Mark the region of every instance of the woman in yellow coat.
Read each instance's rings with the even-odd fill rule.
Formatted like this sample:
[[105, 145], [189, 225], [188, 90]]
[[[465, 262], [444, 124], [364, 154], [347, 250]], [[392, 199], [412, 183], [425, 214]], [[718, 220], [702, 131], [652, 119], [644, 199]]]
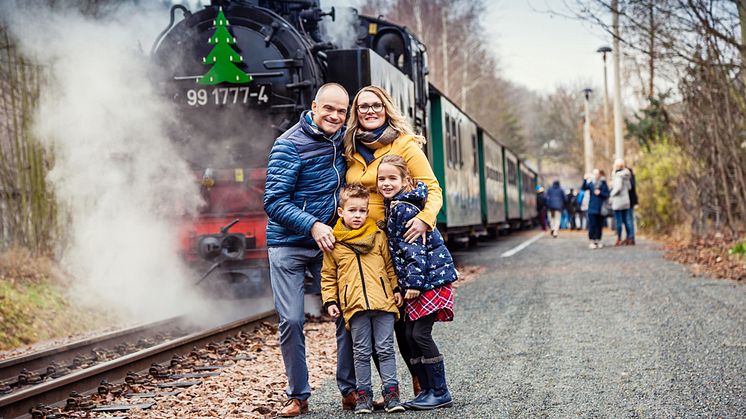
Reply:
[[[428, 190], [428, 198], [424, 208], [417, 217], [407, 223], [407, 230], [404, 237], [410, 243], [421, 238], [425, 240], [427, 231], [435, 227], [437, 215], [442, 205], [442, 190], [422, 149], [425, 140], [422, 136], [415, 134], [408, 122], [393, 102], [391, 96], [384, 90], [377, 86], [368, 86], [361, 89], [354, 98], [344, 139], [344, 152], [348, 167], [346, 177], [347, 184], [360, 183], [370, 191], [369, 218], [376, 222], [384, 219], [383, 196], [377, 191], [377, 176], [378, 166], [382, 157], [391, 154], [400, 155], [406, 162], [413, 179], [424, 182]], [[400, 352], [411, 373], [410, 354], [404, 333], [404, 323], [401, 319], [395, 323], [395, 331]], [[414, 394], [419, 394], [419, 384], [413, 374]]]
[[377, 191], [377, 171], [380, 160], [385, 155], [392, 154], [401, 156], [407, 163], [409, 171], [415, 180], [424, 182], [428, 190], [428, 198], [424, 208], [418, 217], [413, 220], [405, 236], [406, 241], [412, 242], [418, 237], [425, 238], [425, 232], [435, 227], [437, 215], [442, 205], [442, 191], [422, 148], [425, 142], [424, 136], [416, 135], [408, 122], [396, 106], [387, 92], [376, 86], [368, 86], [361, 89], [354, 98], [344, 141], [344, 152], [348, 167], [346, 177], [347, 184], [359, 183], [368, 188], [371, 194], [369, 206], [369, 217], [376, 221], [384, 220], [383, 196]]

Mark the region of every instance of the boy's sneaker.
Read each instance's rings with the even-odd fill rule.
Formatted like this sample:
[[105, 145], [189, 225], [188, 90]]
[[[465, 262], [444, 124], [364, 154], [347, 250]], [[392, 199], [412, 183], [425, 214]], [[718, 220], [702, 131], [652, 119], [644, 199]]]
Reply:
[[385, 403], [384, 408], [387, 413], [397, 412], [401, 412], [405, 411], [405, 407], [401, 404], [399, 390], [398, 386], [393, 386], [383, 390], [383, 394]]
[[368, 390], [357, 390], [357, 402], [354, 411], [355, 414], [365, 414], [373, 412], [372, 397], [372, 391]]

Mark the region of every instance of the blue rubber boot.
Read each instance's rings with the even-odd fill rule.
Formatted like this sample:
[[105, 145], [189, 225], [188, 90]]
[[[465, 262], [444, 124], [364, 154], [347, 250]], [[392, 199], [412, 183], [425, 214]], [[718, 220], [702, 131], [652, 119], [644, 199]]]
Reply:
[[410, 403], [418, 403], [427, 396], [430, 392], [430, 386], [428, 377], [425, 369], [421, 362], [422, 357], [416, 358], [410, 359], [410, 363], [412, 367], [413, 371], [419, 382], [421, 390], [415, 397], [413, 400], [406, 402], [402, 404], [406, 409], [413, 410], [418, 410], [410, 406]]
[[408, 404], [409, 408], [415, 410], [430, 410], [440, 408], [451, 407], [453, 404], [451, 395], [447, 387], [443, 358], [443, 355], [433, 358], [423, 358], [421, 364], [426, 372], [429, 380], [430, 391], [422, 398], [418, 400], [416, 399]]

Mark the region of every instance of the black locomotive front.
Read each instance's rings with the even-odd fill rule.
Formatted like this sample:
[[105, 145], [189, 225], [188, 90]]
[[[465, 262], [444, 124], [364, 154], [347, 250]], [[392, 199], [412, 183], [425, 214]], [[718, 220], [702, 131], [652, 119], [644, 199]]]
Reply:
[[[354, 49], [338, 49], [321, 27], [322, 20], [334, 18], [335, 11], [323, 12], [317, 0], [216, 1], [193, 14], [180, 4], [171, 8], [171, 22], [154, 43], [151, 58], [160, 70], [160, 88], [173, 102], [176, 113], [169, 133], [179, 147], [181, 156], [191, 164], [196, 182], [200, 182], [205, 203], [198, 218], [185, 223], [183, 243], [185, 256], [202, 270], [220, 265], [213, 275], [229, 280], [233, 288], [259, 289], [267, 281], [266, 218], [262, 204], [264, 180], [268, 153], [276, 136], [297, 122], [302, 111], [309, 109], [315, 92], [324, 82], [339, 82], [353, 94], [364, 85], [377, 84], [388, 89], [416, 128], [424, 132], [427, 93], [425, 48], [405, 29], [381, 20], [354, 15]], [[230, 224], [231, 251], [217, 249], [214, 238], [227, 233], [220, 228]], [[234, 78], [212, 80], [216, 65], [222, 63], [238, 75]], [[184, 18], [174, 24], [177, 13]], [[212, 251], [205, 251], [208, 240]]]

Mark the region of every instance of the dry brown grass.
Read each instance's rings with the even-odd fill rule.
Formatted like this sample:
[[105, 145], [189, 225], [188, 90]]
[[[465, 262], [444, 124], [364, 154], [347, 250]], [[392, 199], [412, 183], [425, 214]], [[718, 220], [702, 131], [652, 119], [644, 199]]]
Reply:
[[27, 249], [19, 247], [16, 247], [0, 252], [0, 281], [6, 281], [13, 285], [17, 283], [31, 283], [38, 284], [47, 281], [58, 283], [64, 282], [64, 276], [58, 266], [51, 258], [44, 256], [35, 256]]

